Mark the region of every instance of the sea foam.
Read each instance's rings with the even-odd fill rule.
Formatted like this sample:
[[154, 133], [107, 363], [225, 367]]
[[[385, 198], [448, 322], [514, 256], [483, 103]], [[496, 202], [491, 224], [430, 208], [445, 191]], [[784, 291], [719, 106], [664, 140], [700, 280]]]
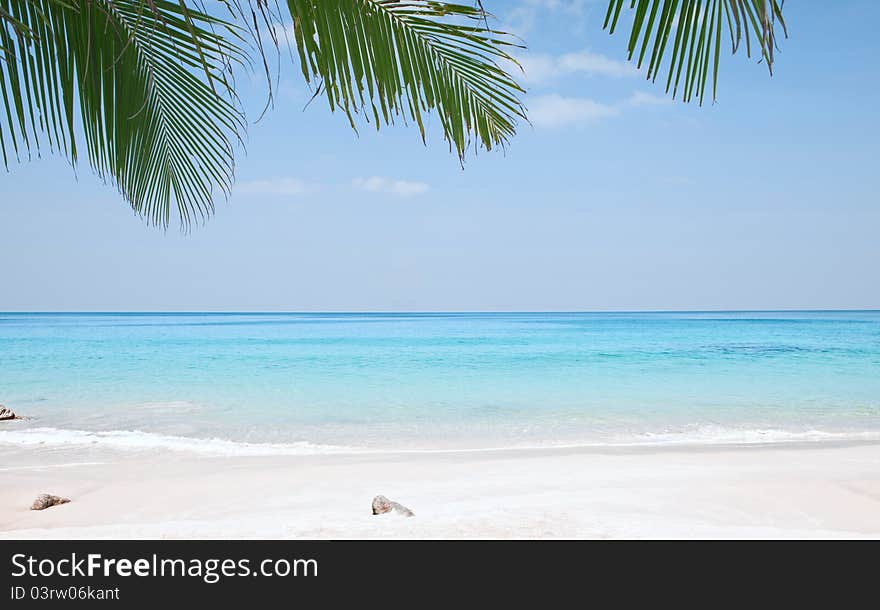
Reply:
[[133, 430], [93, 431], [41, 427], [0, 432], [0, 443], [31, 447], [90, 447], [137, 451], [172, 450], [214, 456], [261, 456], [284, 455], [313, 455], [351, 453], [359, 452], [357, 448], [341, 446], [316, 444], [305, 441], [286, 443], [250, 443], [217, 438], [198, 438], [169, 435]]
[[93, 431], [42, 427], [0, 431], [0, 444], [24, 447], [43, 447], [51, 449], [90, 448], [139, 452], [160, 451], [173, 451], [208, 456], [223, 456], [236, 457], [334, 455], [376, 453], [395, 453], [410, 454], [562, 449], [619, 448], [631, 447], [769, 445], [801, 443], [848, 442], [880, 442], [880, 431], [843, 431], [760, 429], [742, 429], [719, 426], [703, 426], [686, 430], [611, 436], [580, 441], [553, 441], [465, 447], [355, 447], [298, 441], [286, 443], [257, 443], [218, 438], [203, 438], [168, 435], [137, 430]]

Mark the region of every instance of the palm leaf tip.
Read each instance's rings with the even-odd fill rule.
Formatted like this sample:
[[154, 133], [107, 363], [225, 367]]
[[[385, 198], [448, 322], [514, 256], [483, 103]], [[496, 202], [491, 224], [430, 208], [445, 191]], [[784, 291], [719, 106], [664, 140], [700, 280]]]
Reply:
[[378, 0], [287, 0], [293, 22], [295, 43], [303, 75], [307, 81], [317, 83], [332, 109], [341, 109], [355, 127], [354, 115], [360, 114], [377, 125], [394, 123], [396, 118], [415, 123], [424, 141], [428, 115], [436, 115], [450, 148], [463, 158], [471, 143], [484, 148], [503, 147], [515, 133], [518, 120], [527, 118], [520, 97], [524, 91], [501, 65], [513, 60], [507, 49], [516, 45], [511, 36], [488, 27], [487, 16], [480, 7], [442, 2]]
[[[64, 153], [76, 164], [82, 148], [96, 174], [114, 183], [133, 209], [150, 223], [167, 227], [175, 216], [184, 228], [210, 215], [217, 193], [228, 193], [232, 181], [233, 147], [243, 127], [242, 117], [233, 102], [234, 94], [226, 79], [228, 66], [239, 59], [240, 51], [217, 31], [231, 25], [188, 7], [182, 0], [0, 0], [0, 5], [12, 17], [0, 21], [0, 94], [8, 121], [0, 124], [0, 140], [4, 156], [39, 150], [41, 146]], [[33, 31], [33, 37], [15, 36], [18, 22]]]
[[[628, 0], [633, 19], [628, 44], [628, 57], [635, 60], [639, 68], [647, 61], [646, 78], [656, 80], [666, 57], [671, 54], [666, 79], [666, 92], [672, 92], [673, 99], [680, 91], [682, 101], [688, 102], [695, 98], [702, 104], [711, 80], [712, 101], [716, 99], [721, 50], [725, 37], [730, 41], [731, 52], [735, 54], [744, 39], [748, 57], [752, 54], [753, 41], [768, 69], [772, 73], [778, 41], [777, 26], [781, 29], [783, 36], [787, 37], [787, 29], [782, 12], [783, 0]], [[620, 20], [625, 0], [609, 0], [604, 26], [612, 34]]]

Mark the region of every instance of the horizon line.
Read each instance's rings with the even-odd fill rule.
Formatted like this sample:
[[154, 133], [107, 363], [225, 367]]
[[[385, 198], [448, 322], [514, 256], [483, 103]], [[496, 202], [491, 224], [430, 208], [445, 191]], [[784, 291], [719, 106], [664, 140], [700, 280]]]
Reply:
[[578, 310], [573, 309], [557, 310], [552, 309], [518, 310], [18, 310], [0, 311], [0, 315], [32, 314], [61, 315], [113, 314], [118, 315], [202, 315], [206, 314], [223, 315], [383, 315], [396, 314], [429, 315], [445, 314], [452, 315], [483, 314], [625, 314], [665, 313], [823, 313], [846, 312], [880, 312], [880, 308], [845, 307], [843, 308], [788, 308], [754, 309], [748, 308], [738, 309], [624, 309]]

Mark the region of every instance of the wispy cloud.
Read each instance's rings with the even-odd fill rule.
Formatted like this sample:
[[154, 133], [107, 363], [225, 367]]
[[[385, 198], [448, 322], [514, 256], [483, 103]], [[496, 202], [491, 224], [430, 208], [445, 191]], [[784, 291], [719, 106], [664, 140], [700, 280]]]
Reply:
[[361, 190], [372, 192], [385, 193], [401, 197], [410, 197], [420, 195], [429, 190], [429, 184], [422, 182], [392, 179], [376, 176], [366, 178], [358, 178], [353, 181], [353, 186]]
[[[310, 194], [320, 190], [342, 188], [346, 188], [345, 184], [321, 184], [290, 177], [280, 177], [278, 178], [264, 179], [241, 182], [234, 187], [234, 192], [238, 194], [262, 197], [296, 197]], [[393, 179], [377, 176], [356, 178], [350, 183], [354, 188], [368, 192], [388, 194], [399, 197], [411, 197], [423, 194], [429, 190], [429, 185], [423, 182]]]
[[568, 53], [557, 56], [546, 54], [525, 54], [518, 58], [523, 68], [525, 81], [533, 84], [542, 83], [555, 78], [576, 74], [605, 76], [619, 78], [638, 76], [638, 72], [633, 65], [627, 62], [611, 59], [601, 54], [585, 51]]
[[647, 106], [663, 106], [673, 103], [671, 98], [659, 95], [655, 95], [640, 91], [635, 91], [624, 103], [625, 105], [634, 107]]
[[261, 34], [263, 38], [263, 45], [272, 44], [276, 41], [280, 46], [293, 44], [295, 40], [295, 30], [292, 23], [274, 23], [265, 28], [261, 28]]
[[238, 184], [234, 187], [234, 192], [249, 195], [282, 197], [299, 196], [313, 192], [317, 189], [317, 185], [294, 178], [286, 177], [243, 182]]
[[569, 19], [582, 19], [587, 0], [524, 0], [505, 15], [503, 30], [522, 36], [526, 34], [534, 28], [538, 19], [542, 15], [553, 12], [565, 14]]
[[639, 91], [635, 91], [631, 96], [616, 103], [608, 104], [584, 97], [568, 97], [555, 93], [539, 96], [530, 100], [528, 114], [531, 122], [537, 128], [558, 128], [568, 126], [580, 127], [620, 115], [624, 110], [641, 107], [657, 107], [669, 105], [673, 102], [668, 98]]
[[528, 115], [533, 125], [538, 128], [556, 128], [569, 125], [582, 126], [606, 118], [613, 117], [619, 115], [619, 110], [616, 106], [604, 104], [588, 98], [578, 97], [565, 97], [554, 93], [537, 97], [530, 102]]

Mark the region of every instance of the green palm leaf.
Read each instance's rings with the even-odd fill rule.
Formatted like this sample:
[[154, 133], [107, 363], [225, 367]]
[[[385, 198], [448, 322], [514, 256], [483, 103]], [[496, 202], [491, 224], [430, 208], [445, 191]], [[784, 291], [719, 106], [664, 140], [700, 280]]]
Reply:
[[[754, 37], [762, 59], [772, 73], [777, 40], [776, 25], [780, 26], [783, 34], [787, 36], [786, 26], [781, 11], [783, 0], [629, 0], [630, 7], [633, 11], [633, 22], [628, 44], [629, 60], [637, 56], [637, 67], [641, 67], [647, 57], [646, 77], [654, 81], [661, 71], [664, 58], [671, 53], [666, 80], [666, 92], [672, 91], [673, 98], [681, 91], [681, 99], [687, 103], [696, 96], [702, 105], [711, 73], [712, 99], [716, 97], [719, 66], [723, 34], [726, 29], [732, 52], [736, 52], [744, 37], [747, 55], [751, 56]], [[612, 34], [618, 24], [625, 0], [610, 0], [604, 25]]]
[[451, 147], [462, 158], [471, 142], [487, 149], [504, 145], [515, 132], [517, 121], [526, 117], [518, 95], [524, 92], [500, 65], [514, 61], [505, 49], [513, 44], [505, 34], [488, 28], [482, 8], [443, 2], [376, 0], [288, 0], [287, 4], [293, 20], [294, 36], [303, 75], [307, 81], [319, 83], [316, 93], [323, 91], [332, 109], [341, 109], [355, 127], [354, 114], [362, 112], [377, 125], [393, 123], [396, 117], [414, 121], [425, 139], [425, 114], [432, 111], [438, 116], [444, 134]]
[[212, 213], [214, 194], [228, 192], [232, 182], [233, 145], [244, 124], [224, 75], [230, 60], [238, 57], [238, 49], [227, 41], [236, 37], [225, 22], [186, 7], [182, 1], [152, 0], [0, 0], [0, 99], [6, 120], [0, 122], [0, 151], [7, 166], [11, 156], [38, 154], [42, 147], [64, 154], [76, 164], [83, 142], [88, 161], [99, 176], [114, 183], [135, 211], [156, 225], [167, 226], [175, 212], [184, 228]]

